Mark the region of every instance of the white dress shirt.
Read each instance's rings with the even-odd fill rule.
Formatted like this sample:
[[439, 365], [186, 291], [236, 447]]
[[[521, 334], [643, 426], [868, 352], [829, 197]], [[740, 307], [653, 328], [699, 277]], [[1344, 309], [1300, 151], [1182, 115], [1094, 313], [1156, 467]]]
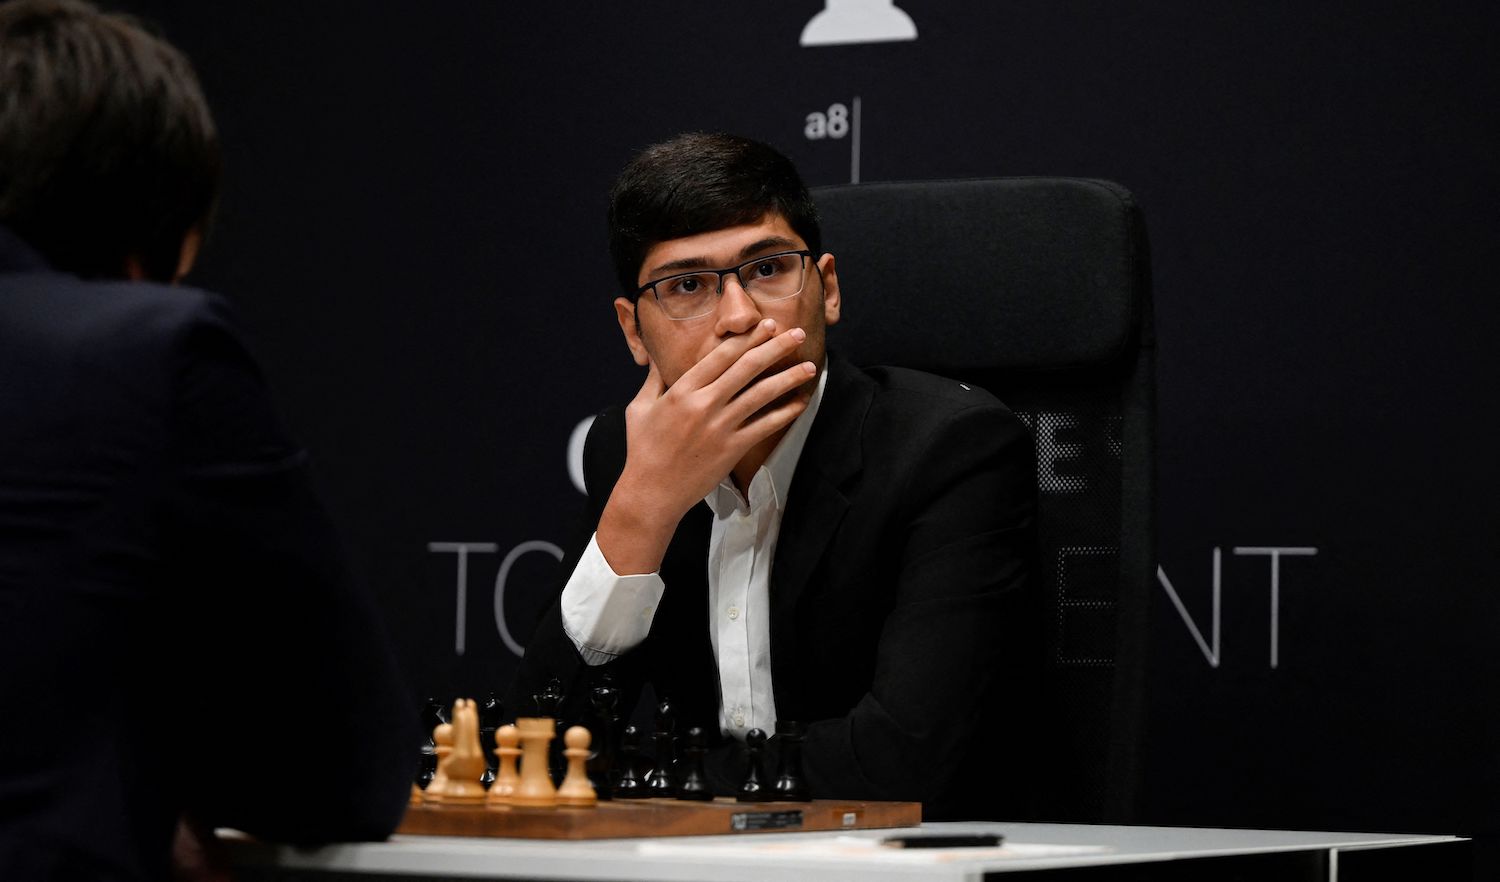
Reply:
[[[823, 396], [828, 372], [824, 367], [806, 410], [798, 417], [751, 480], [746, 496], [741, 494], [728, 475], [704, 499], [714, 514], [708, 551], [709, 629], [719, 675], [721, 732], [742, 739], [751, 727], [773, 733], [776, 716], [771, 674], [769, 581], [782, 518], [796, 466]], [[561, 599], [563, 628], [588, 664], [602, 665], [644, 641], [665, 588], [659, 573], [621, 576], [614, 573], [598, 548], [595, 535], [590, 542], [563, 591]]]

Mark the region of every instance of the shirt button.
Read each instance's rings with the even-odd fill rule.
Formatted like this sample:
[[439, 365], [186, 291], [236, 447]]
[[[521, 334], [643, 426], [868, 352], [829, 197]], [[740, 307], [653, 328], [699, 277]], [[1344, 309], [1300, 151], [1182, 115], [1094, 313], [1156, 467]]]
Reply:
[[745, 724], [745, 718], [741, 715], [737, 715], [733, 718], [733, 722], [736, 727], [743, 727]]
[[736, 606], [730, 606], [727, 611], [728, 618], [731, 620], [737, 620], [740, 614], [740, 609]]
[[651, 617], [653, 611], [653, 607], [648, 605], [649, 606], [644, 607], [641, 613], [642, 618], [647, 618]]

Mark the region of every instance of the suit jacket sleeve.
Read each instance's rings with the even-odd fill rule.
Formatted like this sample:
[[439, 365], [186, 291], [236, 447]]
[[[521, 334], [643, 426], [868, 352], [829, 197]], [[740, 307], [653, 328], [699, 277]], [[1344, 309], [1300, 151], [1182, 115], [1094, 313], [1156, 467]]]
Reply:
[[564, 630], [560, 602], [561, 590], [577, 565], [596, 528], [614, 484], [623, 468], [623, 409], [613, 407], [597, 415], [585, 442], [583, 461], [587, 497], [583, 513], [579, 517], [559, 567], [555, 595], [536, 624], [514, 678], [506, 703], [508, 715], [527, 716], [537, 712], [532, 697], [542, 692], [552, 680], [557, 680], [564, 698], [561, 719], [568, 722], [586, 719], [587, 690], [602, 674], [609, 672], [623, 692], [619, 707], [628, 715], [640, 692], [638, 661], [631, 652], [603, 666], [589, 666]]

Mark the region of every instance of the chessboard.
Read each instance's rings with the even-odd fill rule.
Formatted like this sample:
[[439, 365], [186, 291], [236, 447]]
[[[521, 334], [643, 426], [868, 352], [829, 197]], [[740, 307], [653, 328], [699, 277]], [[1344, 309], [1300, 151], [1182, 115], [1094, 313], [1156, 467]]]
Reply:
[[[773, 779], [760, 758], [768, 740], [763, 730], [753, 729], [745, 736], [746, 772], [735, 796], [713, 796], [704, 769], [706, 741], [702, 728], [690, 728], [683, 739], [675, 736], [671, 704], [664, 701], [657, 706], [654, 757], [641, 756], [634, 727], [626, 727], [619, 752], [604, 745], [593, 751], [593, 734], [584, 726], [568, 726], [555, 753], [556, 719], [550, 716], [522, 717], [481, 737], [480, 708], [473, 699], [459, 698], [453, 705], [452, 721], [435, 725], [431, 744], [437, 767], [424, 789], [414, 784], [405, 817], [396, 832], [405, 834], [543, 839], [601, 839], [726, 834], [769, 831], [825, 831], [918, 826], [921, 822], [920, 803], [810, 799], [801, 765], [802, 724], [777, 721], [781, 761]], [[601, 713], [598, 728], [611, 743], [615, 720]], [[556, 703], [543, 694], [535, 701], [540, 709], [553, 710]], [[487, 751], [496, 758], [492, 777], [485, 775]], [[557, 782], [562, 770], [553, 761], [565, 761], [566, 774]]]
[[917, 826], [921, 823], [921, 804], [912, 802], [817, 800], [805, 802], [741, 802], [722, 796], [712, 801], [695, 802], [671, 799], [640, 799], [601, 801], [591, 808], [542, 808], [466, 806], [421, 804], [410, 806], [397, 832], [403, 834], [572, 840], [734, 834], [743, 833], [872, 829]]

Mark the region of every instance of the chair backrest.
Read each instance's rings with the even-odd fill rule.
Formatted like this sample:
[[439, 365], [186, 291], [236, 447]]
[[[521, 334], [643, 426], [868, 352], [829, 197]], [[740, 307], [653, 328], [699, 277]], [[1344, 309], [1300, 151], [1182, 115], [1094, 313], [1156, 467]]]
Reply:
[[1032, 708], [1009, 708], [1009, 725], [1034, 727], [1036, 757], [996, 757], [995, 762], [1040, 763], [1032, 816], [1039, 820], [1122, 823], [1135, 819], [1143, 715], [1148, 593], [1154, 570], [1154, 365], [1148, 249], [1141, 215], [1127, 190], [1109, 182], [1066, 178], [1004, 178], [996, 179], [863, 184], [815, 188], [826, 249], [833, 253], [845, 298], [841, 323], [830, 331], [829, 346], [861, 365], [895, 364], [980, 384], [1005, 401], [1032, 429], [1038, 453], [1040, 568], [1045, 660]]

